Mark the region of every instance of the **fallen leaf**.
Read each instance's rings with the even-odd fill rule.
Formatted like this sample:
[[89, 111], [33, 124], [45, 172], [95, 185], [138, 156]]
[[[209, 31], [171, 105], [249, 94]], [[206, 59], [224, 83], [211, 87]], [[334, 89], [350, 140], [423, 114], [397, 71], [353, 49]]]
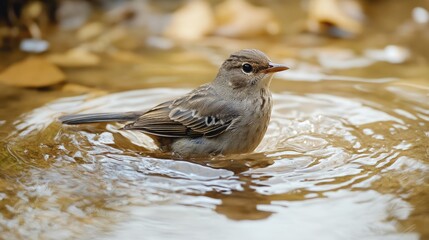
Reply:
[[57, 67], [51, 63], [42, 58], [36, 57], [38, 58], [28, 58], [20, 62], [14, 64], [5, 69], [0, 75], [0, 83], [12, 86], [23, 87], [44, 87], [54, 85], [64, 81], [65, 80], [65, 76], [61, 70]]
[[275, 20], [273, 12], [268, 8], [255, 6], [243, 0], [226, 0], [215, 8], [215, 15], [218, 26], [214, 33], [217, 35], [231, 37], [249, 37], [261, 35], [274, 35], [280, 33], [280, 25], [277, 20]]
[[309, 3], [308, 29], [313, 32], [320, 33], [326, 32], [331, 35], [337, 37], [348, 37], [356, 35], [362, 32], [364, 16], [362, 8], [357, 1], [353, 0], [311, 0]]
[[187, 2], [184, 6], [172, 14], [171, 20], [169, 24], [166, 28], [164, 34], [168, 37], [173, 39], [182, 40], [186, 40], [191, 41], [200, 39], [205, 36], [211, 33], [215, 25], [215, 23], [212, 10], [209, 4], [205, 1], [196, 0]]
[[99, 64], [100, 62], [100, 58], [96, 55], [82, 48], [74, 48], [62, 54], [52, 54], [47, 57], [48, 60], [53, 63], [59, 66], [66, 67], [82, 67], [95, 66]]
[[96, 37], [102, 34], [105, 29], [104, 25], [102, 23], [98, 22], [94, 22], [87, 24], [82, 27], [77, 31], [76, 35], [78, 39], [78, 40], [85, 41]]

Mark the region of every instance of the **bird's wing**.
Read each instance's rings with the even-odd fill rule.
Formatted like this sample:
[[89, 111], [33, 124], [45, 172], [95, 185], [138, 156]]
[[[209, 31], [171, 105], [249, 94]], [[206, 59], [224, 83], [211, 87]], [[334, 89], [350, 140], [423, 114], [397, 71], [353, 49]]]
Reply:
[[198, 137], [200, 136], [213, 137], [217, 136], [233, 126], [240, 116], [239, 112], [228, 102], [219, 97], [211, 90], [209, 84], [195, 90], [181, 98], [163, 103], [146, 112], [134, 122], [125, 126], [124, 129], [135, 130], [139, 130], [153, 135], [167, 137]]

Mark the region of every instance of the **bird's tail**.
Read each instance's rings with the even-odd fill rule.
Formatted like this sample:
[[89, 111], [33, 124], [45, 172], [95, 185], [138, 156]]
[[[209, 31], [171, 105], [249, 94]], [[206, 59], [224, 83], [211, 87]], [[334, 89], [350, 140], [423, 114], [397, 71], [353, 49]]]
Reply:
[[106, 122], [134, 121], [138, 119], [144, 112], [123, 112], [121, 113], [96, 113], [84, 114], [66, 115], [59, 117], [59, 121], [64, 124], [72, 125], [79, 124]]

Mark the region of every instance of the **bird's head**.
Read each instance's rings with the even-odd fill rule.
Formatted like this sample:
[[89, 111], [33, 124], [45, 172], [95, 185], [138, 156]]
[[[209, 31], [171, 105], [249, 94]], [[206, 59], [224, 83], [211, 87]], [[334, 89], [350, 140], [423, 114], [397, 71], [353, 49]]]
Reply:
[[234, 53], [223, 63], [216, 78], [215, 83], [225, 85], [233, 89], [258, 89], [268, 87], [272, 79], [273, 73], [290, 69], [284, 65], [272, 63], [268, 57], [261, 51], [254, 49], [245, 49]]

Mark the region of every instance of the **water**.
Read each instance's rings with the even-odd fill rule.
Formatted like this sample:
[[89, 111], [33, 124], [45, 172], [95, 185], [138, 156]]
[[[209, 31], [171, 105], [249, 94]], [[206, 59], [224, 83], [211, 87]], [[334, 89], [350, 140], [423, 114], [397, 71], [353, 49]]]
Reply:
[[398, 80], [362, 81], [357, 80], [290, 81], [286, 73], [277, 78], [277, 84], [287, 84], [288, 91], [275, 91], [273, 115], [268, 132], [255, 153], [190, 161], [179, 161], [157, 152], [156, 147], [143, 133], [120, 131], [121, 124], [102, 124], [79, 126], [62, 126], [54, 119], [65, 113], [123, 111], [145, 109], [165, 100], [186, 93], [189, 89], [156, 88], [96, 96], [89, 95], [61, 98], [29, 112], [13, 123], [15, 129], [4, 141], [7, 152], [3, 162], [0, 225], [4, 238], [65, 238], [132, 239], [142, 237], [146, 239], [251, 239], [288, 237], [298, 239], [381, 239], [419, 239], [418, 214], [426, 208], [422, 203], [427, 202], [428, 144], [429, 137], [428, 86]]
[[[276, 38], [238, 40], [212, 37], [193, 43], [174, 43], [169, 40], [149, 37], [144, 48], [133, 51], [113, 49], [98, 54], [102, 59], [99, 66], [84, 68], [63, 68], [68, 84], [40, 90], [23, 89], [1, 86], [0, 101], [0, 239], [249, 239], [429, 239], [429, 78], [427, 38], [427, 24], [416, 23], [412, 18], [412, 13], [419, 2], [381, 1], [370, 3], [368, 23], [360, 37], [346, 40], [325, 38], [302, 33], [300, 24], [305, 25], [303, 8], [297, 1], [273, 5], [281, 16], [285, 34]], [[149, 137], [141, 133], [120, 130], [122, 124], [99, 124], [64, 127], [55, 120], [62, 114], [142, 110], [185, 93], [197, 86], [213, 79], [220, 64], [230, 53], [243, 48], [257, 48], [267, 53], [273, 61], [290, 66], [290, 70], [275, 75], [271, 88], [274, 93], [274, 110], [267, 134], [254, 153], [186, 161], [173, 159], [167, 154], [160, 153]], [[75, 38], [61, 31], [50, 42], [53, 52], [70, 48], [63, 40]], [[0, 70], [21, 58], [22, 54], [0, 52]]]

